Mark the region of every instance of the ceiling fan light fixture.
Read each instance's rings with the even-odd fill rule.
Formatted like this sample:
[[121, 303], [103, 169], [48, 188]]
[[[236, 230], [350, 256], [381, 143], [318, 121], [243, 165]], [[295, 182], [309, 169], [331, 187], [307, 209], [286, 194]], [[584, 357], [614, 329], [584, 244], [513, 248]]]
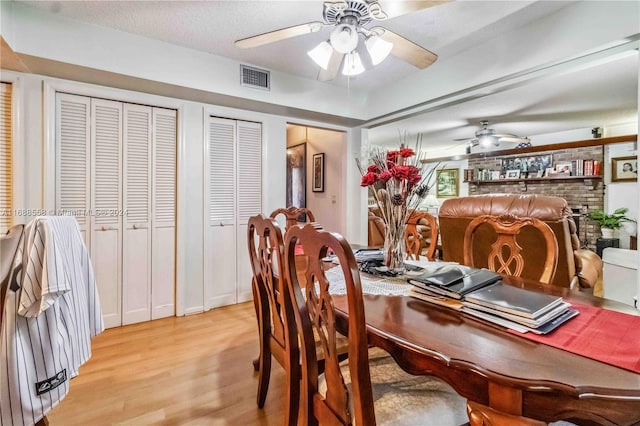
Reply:
[[372, 61], [372, 65], [377, 65], [383, 61], [389, 55], [393, 48], [393, 43], [387, 41], [376, 35], [372, 35], [365, 40], [365, 45], [370, 56]]
[[490, 135], [483, 135], [479, 137], [479, 144], [485, 148], [490, 147], [493, 143], [493, 145], [497, 145], [497, 139]]
[[333, 47], [326, 41], [324, 41], [319, 44], [313, 49], [307, 52], [308, 56], [319, 66], [326, 70], [333, 52]]
[[344, 64], [342, 74], [346, 76], [354, 76], [363, 73], [365, 69], [358, 53], [354, 51], [350, 53], [346, 56], [344, 60]]
[[354, 50], [358, 44], [358, 33], [355, 25], [349, 24], [339, 24], [331, 33], [330, 38], [331, 46], [340, 53], [346, 54]]

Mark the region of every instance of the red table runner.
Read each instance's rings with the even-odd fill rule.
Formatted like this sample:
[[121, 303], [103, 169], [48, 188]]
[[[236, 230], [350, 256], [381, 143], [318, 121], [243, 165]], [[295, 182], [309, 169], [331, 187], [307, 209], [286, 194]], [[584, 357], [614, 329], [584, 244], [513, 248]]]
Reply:
[[513, 332], [525, 338], [619, 367], [640, 374], [640, 316], [636, 316], [586, 305], [573, 304], [573, 308], [581, 313], [546, 336], [529, 332], [524, 334]]

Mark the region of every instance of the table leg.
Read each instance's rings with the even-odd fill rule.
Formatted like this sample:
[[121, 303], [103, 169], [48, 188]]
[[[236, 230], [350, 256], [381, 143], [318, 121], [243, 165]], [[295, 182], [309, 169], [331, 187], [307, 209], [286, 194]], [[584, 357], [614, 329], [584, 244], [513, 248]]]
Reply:
[[487, 406], [470, 401], [467, 402], [467, 411], [469, 419], [469, 424], [472, 426], [498, 426], [502, 425], [517, 426], [546, 426], [547, 423], [515, 415], [506, 414]]
[[469, 401], [467, 405], [467, 410], [471, 426], [511, 425], [516, 426], [543, 426], [547, 423], [523, 417], [522, 416], [522, 391], [519, 389], [493, 383], [489, 383], [489, 406]]

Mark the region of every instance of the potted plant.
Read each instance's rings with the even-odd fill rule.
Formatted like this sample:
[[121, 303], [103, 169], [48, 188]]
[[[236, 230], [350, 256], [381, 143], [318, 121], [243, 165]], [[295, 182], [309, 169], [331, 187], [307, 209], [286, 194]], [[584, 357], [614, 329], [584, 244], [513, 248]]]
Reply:
[[624, 207], [616, 209], [613, 213], [609, 214], [605, 213], [601, 208], [593, 211], [588, 214], [589, 218], [600, 224], [603, 238], [612, 238], [614, 231], [622, 227], [624, 222], [634, 222], [636, 221], [625, 216], [629, 209]]

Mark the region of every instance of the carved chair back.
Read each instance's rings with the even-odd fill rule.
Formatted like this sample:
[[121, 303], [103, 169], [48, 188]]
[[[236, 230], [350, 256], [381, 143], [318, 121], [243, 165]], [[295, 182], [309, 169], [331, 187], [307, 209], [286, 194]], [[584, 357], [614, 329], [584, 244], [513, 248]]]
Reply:
[[315, 218], [313, 214], [309, 209], [302, 207], [296, 207], [292, 206], [285, 208], [280, 208], [275, 210], [270, 214], [270, 218], [276, 219], [279, 214], [284, 215], [286, 222], [285, 228], [285, 232], [289, 230], [293, 226], [300, 224], [301, 220], [300, 219], [306, 214], [306, 222], [316, 222]]
[[[406, 250], [408, 258], [418, 260], [424, 248], [426, 248], [424, 256], [429, 260], [435, 260], [435, 254], [437, 246], [438, 236], [439, 231], [437, 221], [435, 217], [427, 212], [419, 212], [415, 211], [410, 217], [407, 223], [405, 234]], [[424, 231], [424, 227], [428, 227], [428, 237]]]
[[[300, 414], [304, 424], [312, 425], [323, 424], [346, 425], [376, 425], [368, 357], [368, 347], [361, 282], [353, 251], [346, 240], [338, 234], [325, 231], [316, 224], [308, 224], [303, 227], [294, 227], [285, 236], [286, 268], [296, 323], [299, 332], [302, 367], [301, 401]], [[338, 336], [335, 325], [338, 320], [335, 313], [323, 262], [330, 248], [337, 256], [346, 288], [349, 311], [348, 322], [348, 362], [351, 384], [348, 389], [339, 364], [341, 360], [337, 346]], [[302, 244], [304, 251], [309, 257], [309, 265], [304, 274], [304, 280], [299, 280], [295, 259], [295, 244]], [[318, 335], [325, 361], [324, 380], [326, 384], [326, 393], [320, 392], [316, 344], [314, 340], [314, 332]]]
[[481, 225], [487, 224], [493, 228], [497, 236], [496, 240], [492, 243], [487, 262], [488, 269], [504, 274], [514, 276], [520, 276], [524, 268], [525, 260], [522, 254], [522, 249], [517, 240], [518, 235], [524, 227], [531, 226], [538, 230], [542, 235], [545, 242], [546, 256], [541, 268], [541, 272], [538, 281], [547, 284], [553, 279], [558, 261], [558, 243], [554, 233], [548, 225], [539, 219], [528, 217], [516, 217], [508, 215], [497, 216], [487, 215], [477, 217], [469, 223], [464, 235], [464, 264], [471, 266], [475, 266], [473, 250], [474, 236]]
[[270, 378], [271, 358], [272, 354], [285, 370], [287, 377], [287, 399], [288, 407], [285, 411], [285, 424], [294, 426], [297, 422], [299, 385], [300, 381], [299, 350], [297, 333], [286, 276], [284, 272], [284, 248], [282, 231], [276, 221], [260, 214], [249, 219], [248, 224], [247, 238], [250, 260], [253, 272], [252, 288], [258, 323], [260, 342], [260, 356], [257, 361], [259, 374], [258, 396], [257, 400], [259, 408], [264, 405]]

